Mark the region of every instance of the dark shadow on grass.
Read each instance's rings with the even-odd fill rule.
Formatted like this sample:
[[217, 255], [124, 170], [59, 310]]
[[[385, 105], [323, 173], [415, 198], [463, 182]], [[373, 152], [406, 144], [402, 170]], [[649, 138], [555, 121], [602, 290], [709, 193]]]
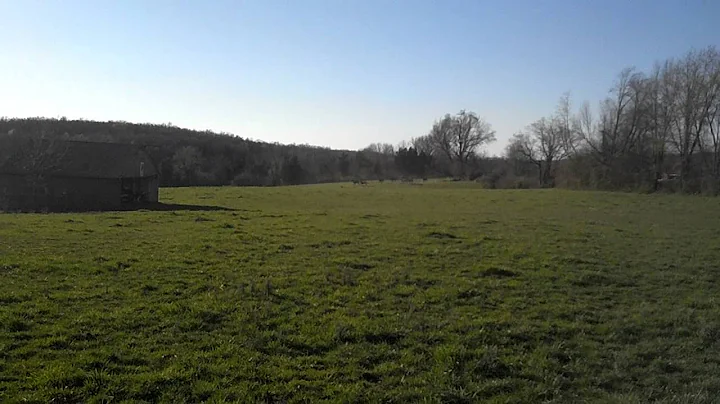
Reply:
[[459, 237], [455, 235], [450, 233], [444, 232], [439, 232], [435, 231], [428, 234], [428, 237], [439, 239], [456, 239]]
[[106, 208], [92, 208], [70, 207], [59, 207], [55, 206], [41, 209], [20, 209], [5, 211], [0, 211], [0, 213], [88, 213], [111, 212], [140, 211], [236, 211], [237, 209], [218, 206], [185, 204], [159, 203], [144, 203], [126, 204], [119, 207], [115, 206]]
[[130, 205], [125, 206], [119, 210], [124, 211], [137, 211], [141, 210], [154, 211], [235, 211], [236, 209], [219, 206], [183, 204], [167, 203], [161, 203], [153, 203]]
[[501, 268], [491, 267], [482, 272], [482, 276], [486, 277], [499, 278], [508, 278], [517, 276], [517, 273], [512, 271]]

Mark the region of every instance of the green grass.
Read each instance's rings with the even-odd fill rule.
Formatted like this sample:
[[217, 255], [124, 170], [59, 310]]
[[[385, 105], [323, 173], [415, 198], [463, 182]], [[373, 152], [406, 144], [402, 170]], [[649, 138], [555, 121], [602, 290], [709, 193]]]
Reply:
[[718, 305], [720, 252], [720, 199], [550, 190], [492, 191], [455, 183], [332, 185], [272, 188], [198, 188], [161, 190], [161, 199], [167, 203], [224, 206], [234, 211], [153, 211], [39, 215], [0, 214], [0, 402], [322, 402], [537, 402], [692, 403], [715, 402], [720, 394], [720, 309]]

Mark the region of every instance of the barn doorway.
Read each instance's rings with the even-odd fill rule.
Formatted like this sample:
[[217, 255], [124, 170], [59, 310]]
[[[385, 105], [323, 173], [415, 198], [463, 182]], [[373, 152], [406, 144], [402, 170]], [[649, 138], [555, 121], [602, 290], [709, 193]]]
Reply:
[[144, 184], [142, 178], [121, 178], [121, 201], [123, 204], [138, 203], [147, 202], [147, 193], [143, 186]]

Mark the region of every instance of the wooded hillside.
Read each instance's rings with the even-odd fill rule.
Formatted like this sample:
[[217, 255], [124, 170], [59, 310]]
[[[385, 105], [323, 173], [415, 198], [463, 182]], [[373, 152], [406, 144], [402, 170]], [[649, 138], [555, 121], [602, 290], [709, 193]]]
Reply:
[[255, 185], [262, 186], [328, 182], [346, 180], [357, 176], [371, 178], [400, 174], [395, 172], [392, 156], [385, 156], [379, 153], [347, 151], [303, 145], [283, 145], [253, 141], [229, 134], [190, 130], [169, 125], [139, 124], [124, 122], [105, 122], [43, 118], [15, 119], [0, 119], [0, 135], [19, 137], [40, 136], [44, 138], [125, 143], [129, 143], [141, 146], [156, 164], [161, 176], [161, 186], [201, 185]]

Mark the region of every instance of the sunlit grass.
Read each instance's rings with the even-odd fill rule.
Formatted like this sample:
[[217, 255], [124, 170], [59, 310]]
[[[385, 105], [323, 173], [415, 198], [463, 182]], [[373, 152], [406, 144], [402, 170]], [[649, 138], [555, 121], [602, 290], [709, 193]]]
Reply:
[[673, 196], [572, 192], [554, 190], [488, 191], [471, 184], [437, 182], [415, 185], [391, 183], [356, 186], [347, 184], [273, 188], [198, 188], [161, 190], [161, 199], [166, 203], [219, 206], [234, 210], [189, 210], [40, 215], [0, 214], [0, 402], [200, 401], [333, 402], [543, 402], [713, 402], [720, 391], [720, 310], [717, 304], [717, 266], [720, 261], [720, 206], [717, 199]]

